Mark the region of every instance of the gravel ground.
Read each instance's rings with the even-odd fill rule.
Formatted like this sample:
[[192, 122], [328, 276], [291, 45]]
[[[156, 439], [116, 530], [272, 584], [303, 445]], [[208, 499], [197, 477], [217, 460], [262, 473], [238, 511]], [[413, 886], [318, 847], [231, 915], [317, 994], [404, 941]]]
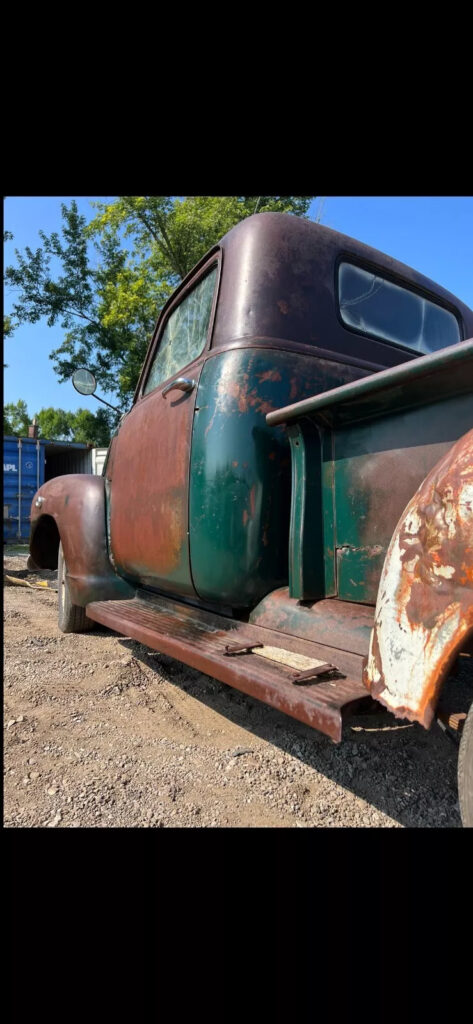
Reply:
[[[457, 748], [436, 724], [429, 732], [384, 713], [351, 719], [338, 746], [313, 730], [195, 670], [103, 628], [79, 635], [61, 634], [56, 626], [57, 596], [54, 591], [8, 585], [4, 587], [5, 644], [4, 773], [4, 822], [7, 827], [461, 827], [456, 782]], [[473, 698], [473, 680], [469, 665], [459, 679], [448, 682], [457, 710], [466, 710]], [[4, 558], [5, 572], [32, 582], [46, 578], [55, 587], [55, 573], [27, 573], [25, 554]]]

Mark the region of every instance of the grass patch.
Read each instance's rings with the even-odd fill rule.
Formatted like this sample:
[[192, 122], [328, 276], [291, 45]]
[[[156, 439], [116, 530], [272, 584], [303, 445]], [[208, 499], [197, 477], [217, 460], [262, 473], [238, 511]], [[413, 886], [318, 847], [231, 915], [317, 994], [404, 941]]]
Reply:
[[29, 543], [19, 544], [11, 544], [6, 543], [8, 544], [4, 544], [4, 556], [13, 556], [18, 555], [29, 554]]

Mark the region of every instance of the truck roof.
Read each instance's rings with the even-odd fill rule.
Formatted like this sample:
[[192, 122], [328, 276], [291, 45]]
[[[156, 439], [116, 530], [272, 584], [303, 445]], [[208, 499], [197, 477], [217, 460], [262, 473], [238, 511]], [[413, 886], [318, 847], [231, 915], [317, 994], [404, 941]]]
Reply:
[[393, 365], [418, 357], [418, 353], [351, 330], [341, 321], [336, 296], [336, 275], [338, 264], [343, 257], [359, 262], [363, 268], [381, 270], [391, 279], [435, 301], [456, 314], [463, 339], [473, 336], [473, 311], [448, 291], [412, 268], [373, 248], [327, 227], [290, 214], [265, 213], [254, 215], [242, 221], [224, 236], [219, 245], [223, 255], [223, 266], [212, 340], [213, 348], [257, 338], [272, 342], [277, 347], [286, 347], [288, 343], [339, 353], [348, 358], [363, 359], [374, 368]]

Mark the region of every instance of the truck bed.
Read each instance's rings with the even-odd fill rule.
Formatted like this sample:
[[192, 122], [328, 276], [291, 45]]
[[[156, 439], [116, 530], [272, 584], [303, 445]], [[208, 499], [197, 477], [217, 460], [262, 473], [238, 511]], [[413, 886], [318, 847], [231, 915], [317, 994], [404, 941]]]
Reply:
[[286, 425], [291, 444], [292, 468], [292, 495], [289, 570], [289, 595], [300, 600], [320, 600], [329, 596], [356, 603], [375, 604], [381, 572], [389, 543], [401, 514], [423, 480], [454, 442], [473, 427], [473, 339], [468, 340], [267, 414], [268, 425]]

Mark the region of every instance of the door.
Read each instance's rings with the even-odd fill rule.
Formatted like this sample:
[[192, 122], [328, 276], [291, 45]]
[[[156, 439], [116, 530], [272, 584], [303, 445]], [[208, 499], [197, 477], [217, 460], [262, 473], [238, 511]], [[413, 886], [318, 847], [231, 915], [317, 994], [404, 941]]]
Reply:
[[190, 569], [188, 512], [190, 454], [195, 401], [205, 348], [211, 334], [217, 277], [217, 266], [215, 259], [170, 306], [159, 329], [155, 348], [146, 362], [136, 403], [123, 422], [113, 445], [113, 457], [110, 469], [110, 540], [113, 559], [118, 571], [142, 584], [185, 596], [195, 596]]

